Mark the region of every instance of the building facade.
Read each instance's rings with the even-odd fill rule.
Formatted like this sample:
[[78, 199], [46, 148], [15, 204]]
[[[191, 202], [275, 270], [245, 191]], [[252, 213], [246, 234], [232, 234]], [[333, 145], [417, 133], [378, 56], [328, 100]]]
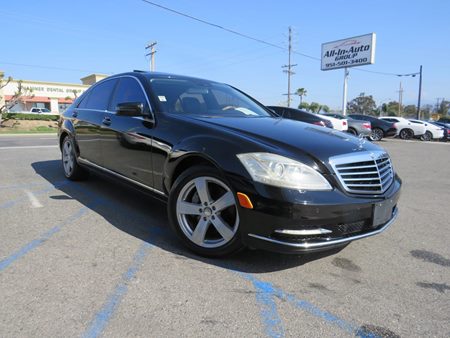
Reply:
[[[29, 112], [33, 107], [42, 108], [47, 108], [53, 113], [62, 113], [71, 103], [94, 83], [106, 77], [108, 75], [98, 74], [92, 74], [85, 77], [81, 78], [81, 84], [25, 80], [12, 79], [7, 85], [0, 89], [0, 100], [5, 102], [10, 112]], [[13, 106], [9, 105], [18, 89], [19, 82], [21, 82], [23, 90], [19, 102]], [[3, 78], [4, 85], [7, 80]], [[0, 76], [2, 76], [3, 72], [0, 72]]]

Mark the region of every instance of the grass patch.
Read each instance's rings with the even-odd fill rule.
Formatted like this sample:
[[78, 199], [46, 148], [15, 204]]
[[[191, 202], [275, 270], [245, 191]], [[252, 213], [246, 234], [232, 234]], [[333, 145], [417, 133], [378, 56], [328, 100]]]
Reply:
[[0, 128], [0, 134], [22, 134], [41, 133], [57, 133], [57, 128], [54, 128], [42, 126], [32, 128], [28, 129], [8, 128]]

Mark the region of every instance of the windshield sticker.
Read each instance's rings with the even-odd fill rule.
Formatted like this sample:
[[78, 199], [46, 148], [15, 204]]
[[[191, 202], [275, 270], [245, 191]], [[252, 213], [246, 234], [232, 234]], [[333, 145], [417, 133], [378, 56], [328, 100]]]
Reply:
[[165, 96], [158, 96], [159, 101], [162, 102], [167, 102], [167, 101]]

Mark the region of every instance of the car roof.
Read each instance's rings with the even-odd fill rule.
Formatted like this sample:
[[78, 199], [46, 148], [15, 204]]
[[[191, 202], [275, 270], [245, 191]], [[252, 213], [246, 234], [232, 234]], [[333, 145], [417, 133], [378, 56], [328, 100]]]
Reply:
[[176, 74], [161, 72], [155, 72], [135, 70], [131, 72], [129, 72], [121, 73], [112, 75], [106, 79], [128, 75], [142, 77], [142, 76], [150, 80], [153, 79], [178, 79], [187, 80], [202, 81], [206, 81], [219, 84], [220, 82], [213, 81], [211, 80]]

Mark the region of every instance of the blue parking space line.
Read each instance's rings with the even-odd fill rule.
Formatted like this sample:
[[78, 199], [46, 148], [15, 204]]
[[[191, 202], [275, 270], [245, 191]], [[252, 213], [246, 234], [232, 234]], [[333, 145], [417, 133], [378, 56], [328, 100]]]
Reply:
[[[256, 300], [260, 308], [261, 319], [265, 329], [265, 334], [269, 337], [284, 337], [285, 333], [282, 321], [277, 311], [276, 298], [286, 301], [297, 308], [307, 312], [315, 317], [323, 320], [329, 324], [336, 326], [346, 332], [353, 335], [364, 338], [378, 338], [377, 334], [369, 333], [361, 335], [361, 332], [358, 326], [336, 316], [329, 312], [322, 310], [308, 301], [299, 299], [293, 295], [289, 294], [267, 282], [262, 281], [253, 275], [229, 269], [252, 283], [257, 292], [256, 295]], [[143, 242], [134, 257], [131, 265], [122, 277], [122, 281], [118, 284], [101, 309], [95, 316], [91, 324], [82, 337], [98, 337], [104, 330], [115, 313], [123, 298], [126, 294], [128, 290], [127, 282], [134, 278], [147, 254], [152, 245], [144, 241]], [[70, 223], [83, 216], [89, 209], [88, 204], [76, 213], [60, 224], [54, 227], [45, 233], [39, 238], [29, 243], [12, 255], [0, 262], [0, 272], [32, 250], [42, 244], [61, 229], [65, 225]], [[126, 209], [127, 207], [107, 198], [96, 198], [96, 204], [103, 204]], [[98, 196], [98, 193], [89, 191], [85, 188], [77, 185], [73, 185], [74, 188], [82, 192], [89, 197]], [[153, 235], [160, 235], [163, 230], [159, 228], [152, 228], [147, 229]], [[4, 206], [13, 205], [21, 201], [16, 200], [0, 205], [0, 209]], [[44, 193], [54, 188], [59, 188], [57, 183], [54, 187], [40, 191], [40, 193]], [[62, 181], [60, 186], [70, 183], [70, 181]]]
[[79, 219], [87, 213], [89, 209], [99, 202], [98, 200], [93, 202], [86, 205], [81, 208], [76, 212], [63, 221], [46, 232], [39, 237], [40, 238], [35, 239], [28, 243], [20, 249], [12, 254], [6, 258], [0, 261], [0, 272], [1, 272], [31, 251], [35, 249], [44, 243], [65, 226]]
[[[49, 187], [48, 187], [35, 191], [34, 192], [35, 195], [41, 195], [49, 192], [55, 189], [58, 189], [66, 185], [73, 184], [73, 182], [68, 180], [63, 180], [65, 181], [61, 181], [57, 182]], [[24, 196], [17, 199], [5, 202], [1, 204], [0, 205], [0, 210], [10, 208], [20, 203], [28, 200], [28, 198], [25, 194]]]
[[256, 279], [252, 281], [254, 287], [257, 291], [256, 295], [256, 299], [260, 306], [260, 314], [265, 328], [265, 332], [268, 337], [275, 338], [280, 338], [285, 336], [283, 324], [281, 319], [278, 313], [277, 308], [273, 294], [273, 289], [271, 285], [267, 283], [262, 282]]
[[[346, 332], [350, 334], [354, 335], [360, 332], [359, 326], [355, 325], [328, 312], [321, 309], [308, 301], [299, 299], [293, 295], [285, 293], [283, 290], [275, 287], [270, 283], [262, 281], [250, 274], [232, 270], [236, 273], [253, 284], [256, 290], [264, 294], [264, 297], [272, 298], [272, 302], [276, 298], [286, 301], [295, 307], [303, 311], [305, 311], [317, 318], [324, 320], [328, 324], [336, 326]], [[276, 334], [284, 334], [277, 312], [275, 304], [268, 303], [268, 301], [264, 298], [264, 302], [258, 301], [262, 306], [261, 311], [262, 320], [266, 328], [266, 334], [270, 337], [283, 337]], [[367, 335], [362, 335], [359, 333], [357, 337], [368, 338], [375, 338], [380, 337], [372, 333], [367, 333]], [[267, 309], [269, 306], [269, 312]]]
[[141, 266], [144, 260], [148, 254], [152, 245], [144, 241], [140, 246], [133, 259], [131, 264], [125, 273], [123, 274], [122, 279], [107, 299], [105, 303], [102, 307], [99, 312], [97, 312], [90, 326], [81, 337], [90, 338], [98, 337], [103, 331], [108, 324], [110, 320], [114, 315], [123, 298], [128, 290], [128, 282], [135, 277]]

